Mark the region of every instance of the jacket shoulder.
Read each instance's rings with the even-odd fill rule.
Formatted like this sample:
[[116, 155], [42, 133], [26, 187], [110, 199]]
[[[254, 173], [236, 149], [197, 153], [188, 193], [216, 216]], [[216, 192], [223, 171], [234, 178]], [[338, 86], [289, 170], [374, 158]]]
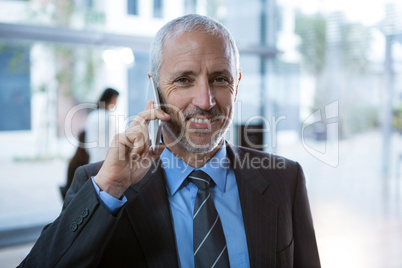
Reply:
[[241, 168], [250, 169], [277, 171], [283, 171], [292, 172], [290, 171], [298, 172], [300, 166], [298, 162], [289, 159], [282, 156], [266, 152], [244, 147], [240, 146], [232, 145], [228, 147], [228, 154], [232, 160], [234, 165], [240, 165]]

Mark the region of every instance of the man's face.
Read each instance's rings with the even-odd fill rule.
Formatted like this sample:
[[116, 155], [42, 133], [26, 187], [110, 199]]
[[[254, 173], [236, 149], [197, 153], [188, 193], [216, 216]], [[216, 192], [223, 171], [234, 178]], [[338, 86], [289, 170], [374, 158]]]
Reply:
[[186, 32], [164, 40], [163, 60], [159, 74], [159, 83], [161, 92], [171, 118], [165, 126], [163, 135], [165, 143], [168, 147], [178, 142], [180, 146], [191, 152], [202, 153], [210, 152], [219, 145], [231, 122], [233, 114], [233, 105], [236, 98], [238, 83], [240, 79], [237, 75], [234, 56], [229, 42], [219, 36], [212, 35], [199, 32]]

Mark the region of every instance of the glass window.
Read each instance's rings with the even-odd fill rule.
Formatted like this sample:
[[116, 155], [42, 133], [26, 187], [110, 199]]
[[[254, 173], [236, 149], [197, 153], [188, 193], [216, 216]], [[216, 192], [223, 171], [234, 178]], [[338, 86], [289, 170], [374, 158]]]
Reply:
[[89, 9], [93, 9], [94, 7], [94, 3], [93, 1], [95, 0], [85, 0], [84, 3], [86, 8]]
[[0, 45], [0, 82], [0, 90], [1, 94], [0, 101], [0, 114], [7, 115], [0, 117], [0, 131], [4, 131], [27, 130], [31, 129], [31, 104], [30, 77], [29, 58], [29, 47], [24, 45], [10, 45], [3, 42]]
[[127, 14], [134, 15], [138, 15], [138, 0], [127, 0]]
[[[112, 111], [109, 118], [118, 130], [124, 129], [129, 120], [128, 111], [138, 113], [146, 104], [146, 96], [140, 92], [147, 88], [148, 52], [138, 52], [126, 47], [109, 46], [75, 45], [35, 41], [31, 42], [0, 39], [0, 131], [0, 168], [8, 171], [0, 175], [0, 196], [8, 202], [0, 202], [0, 233], [5, 230], [27, 228], [33, 226], [42, 226], [54, 220], [60, 212], [62, 205], [62, 197], [58, 187], [66, 185], [68, 163], [77, 150], [79, 133], [85, 129], [87, 116], [93, 109], [103, 90], [110, 86], [118, 90], [120, 94], [116, 109]], [[137, 86], [129, 90], [127, 85], [134, 86], [134, 78]], [[132, 105], [127, 101], [134, 99]], [[138, 61], [134, 56], [138, 53]]]
[[162, 18], [163, 16], [163, 4], [162, 0], [154, 0], [154, 5], [153, 14], [155, 18]]

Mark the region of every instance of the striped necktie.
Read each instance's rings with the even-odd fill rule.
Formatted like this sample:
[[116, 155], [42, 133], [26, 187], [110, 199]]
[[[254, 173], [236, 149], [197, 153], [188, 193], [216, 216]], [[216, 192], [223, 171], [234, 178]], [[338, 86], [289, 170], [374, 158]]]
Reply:
[[229, 267], [229, 261], [226, 243], [219, 214], [217, 212], [210, 195], [209, 189], [211, 178], [205, 173], [203, 171], [195, 170], [188, 177], [189, 181], [195, 184], [198, 188], [194, 209], [193, 222], [193, 235], [194, 255], [195, 267], [199, 268], [210, 267]]

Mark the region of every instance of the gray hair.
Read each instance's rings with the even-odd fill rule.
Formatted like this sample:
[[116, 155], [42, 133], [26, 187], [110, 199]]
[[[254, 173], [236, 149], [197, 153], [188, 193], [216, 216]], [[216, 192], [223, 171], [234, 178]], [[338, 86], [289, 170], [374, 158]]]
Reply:
[[150, 58], [151, 74], [159, 89], [159, 72], [162, 64], [163, 56], [163, 46], [165, 38], [173, 35], [174, 34], [180, 34], [186, 32], [197, 31], [215, 35], [220, 35], [229, 41], [232, 48], [235, 59], [237, 76], [240, 70], [239, 61], [239, 54], [237, 46], [233, 37], [226, 27], [219, 22], [211, 18], [196, 14], [190, 14], [174, 19], [163, 26], [156, 34], [151, 46]]

